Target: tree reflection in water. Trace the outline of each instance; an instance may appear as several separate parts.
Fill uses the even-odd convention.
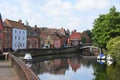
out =
[[[43,56],[33,60],[33,64],[32,64],[31,68],[38,76],[39,74],[40,79],[43,80],[74,80],[72,79],[77,80],[119,80],[120,78],[120,67],[117,66],[117,64],[113,64],[109,66],[108,67],[106,63],[101,65],[102,64],[97,63],[96,59],[89,59],[81,58],[81,57],[77,55],[78,56],[74,55],[70,55],[68,56],[64,56],[60,57],[62,56],[57,57],[53,56],[47,56],[49,57],[45,56],[43,58]]]

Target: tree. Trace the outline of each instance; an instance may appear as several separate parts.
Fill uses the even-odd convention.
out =
[[[82,43],[86,43],[86,38],[83,36],[81,36],[81,41]]]
[[[89,30],[84,31],[86,32],[90,39],[90,42],[93,41],[91,40],[93,35],[91,31]]]
[[[117,37],[110,40],[109,41],[107,44],[108,53],[107,51],[107,53],[111,54],[114,58],[119,66],[120,66],[120,36]]]
[[[106,48],[106,45],[108,41],[112,38],[117,37],[115,36],[120,36],[120,12],[117,12],[115,7],[113,6],[110,10],[108,14],[103,14],[98,17],[100,18],[95,19],[92,32],[93,34],[93,38],[92,38],[94,42],[94,46],[95,44],[96,46]]]

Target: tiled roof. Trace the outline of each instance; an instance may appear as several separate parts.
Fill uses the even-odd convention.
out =
[[[80,40],[81,38],[80,34],[76,32],[73,32],[69,38],[71,40],[77,39]]]
[[[41,32],[41,33],[54,34],[55,32],[60,33],[61,33],[61,29],[51,28],[39,28]]]
[[[33,30],[31,26],[29,26],[25,25],[26,30],[30,32],[33,32]]]
[[[26,29],[22,23],[15,21],[6,19],[4,22],[5,25],[13,28],[22,29]]]
[[[46,40],[48,37],[49,35],[50,39],[54,40],[58,40],[61,39],[54,34],[50,34],[42,33],[41,32],[40,37],[42,40]]]

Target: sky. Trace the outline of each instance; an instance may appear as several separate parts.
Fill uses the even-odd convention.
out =
[[[78,31],[76,32],[81,32],[85,30],[91,30],[93,27],[94,20],[99,17],[100,14],[107,14],[112,6],[115,6],[117,11],[120,11],[120,0],[0,0],[0,12],[2,16],[3,22],[6,18],[15,21],[22,20],[24,24],[25,23],[28,22],[30,26],[32,26],[36,25],[39,27],[57,28],[59,29],[63,27],[63,28],[68,29],[71,31],[76,30]]]
[[[77,70],[75,73],[69,65],[69,69],[65,70],[65,74],[52,74],[48,72],[44,72],[43,74],[38,74],[38,77],[42,80],[90,80],[94,79],[95,76],[93,74],[94,72],[92,66],[89,66],[89,67],[81,65],[82,66],[78,69]],[[86,76],[87,76],[87,77],[86,78]]]

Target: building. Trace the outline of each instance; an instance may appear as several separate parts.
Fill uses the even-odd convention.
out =
[[[0,51],[3,51],[3,24],[1,14],[0,15]]]
[[[4,29],[4,39],[3,37],[4,42],[3,47],[3,51],[13,50],[12,49],[12,27],[7,26],[7,24],[3,23]]]
[[[77,30],[74,30],[68,39],[68,44],[71,46],[78,46],[76,45],[80,44],[81,38],[80,34],[77,32],[75,31]]]
[[[67,59],[68,63],[74,72],[76,72],[81,66],[80,60],[78,58],[72,59],[73,58],[69,59],[68,60]]]
[[[15,21],[6,19],[6,20],[3,22],[7,25],[5,26],[12,27],[12,49],[14,50],[21,49],[25,49],[26,48],[27,40],[27,33],[26,29],[23,24],[22,21],[23,20]]]
[[[48,46],[48,48],[58,48],[62,47],[63,43],[64,45],[65,37],[65,30],[63,28],[59,29],[51,28],[47,28],[43,27],[45,28],[39,28],[40,30],[40,41],[41,39],[40,43],[41,41],[41,46]]]
[[[40,42],[39,37],[39,33],[35,30],[40,30],[35,28],[37,28],[37,26],[33,27],[29,26],[30,25],[25,25],[27,32],[27,48],[26,46],[27,50],[29,48],[40,48],[40,44],[39,40]]]

